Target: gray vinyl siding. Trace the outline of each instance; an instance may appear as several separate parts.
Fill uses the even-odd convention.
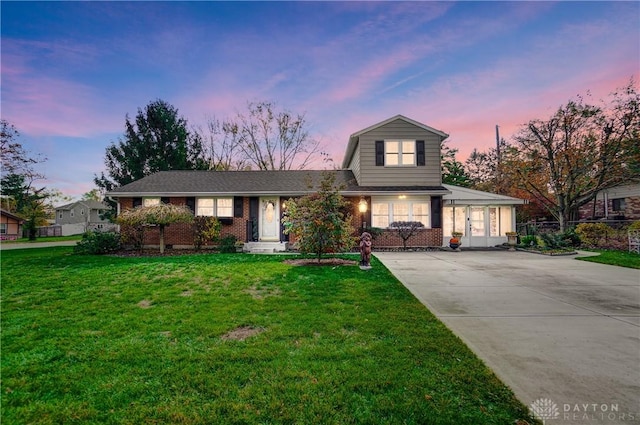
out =
[[[360,181],[360,146],[358,145],[355,150],[355,151],[348,168],[352,171],[355,177],[358,182]]]
[[[433,133],[399,119],[360,135],[358,150],[353,157],[360,157],[359,172],[356,176],[360,185],[365,186],[411,186],[415,185],[426,186],[437,186],[441,185],[440,147],[441,137]],[[390,140],[392,139],[413,140],[424,140],[426,165],[411,167],[391,167],[375,165],[375,140]]]

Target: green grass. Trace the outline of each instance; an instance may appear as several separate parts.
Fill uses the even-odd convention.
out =
[[[640,255],[638,254],[626,251],[600,250],[594,250],[601,254],[597,256],[583,257],[577,259],[586,261],[619,266],[640,269]]]
[[[365,273],[356,266],[324,267],[296,267],[282,263],[282,257],[241,254],[209,254],[159,258],[127,258],[72,255],[68,246],[48,249],[7,251],[2,253],[2,365],[1,418],[3,424],[90,424],[94,423],[139,424],[511,424],[518,419],[529,419],[526,407],[519,403],[508,388],[457,338],[422,305],[374,258],[373,269]],[[264,331],[243,341],[223,339],[225,334],[244,325]]]
[[[2,241],[2,244],[23,243],[29,243],[50,242],[71,241],[78,240],[78,241],[82,239],[82,235],[71,235],[69,236],[43,237],[38,237],[35,241],[31,241],[27,238],[20,238],[15,240],[11,240]]]

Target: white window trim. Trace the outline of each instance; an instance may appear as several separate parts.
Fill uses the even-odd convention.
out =
[[[159,205],[161,201],[161,198],[159,197],[143,197],[142,202],[142,206],[145,207]]]
[[[410,139],[390,139],[388,140],[384,140],[384,163],[385,167],[395,168],[398,167],[417,167],[417,145],[416,140]],[[388,154],[389,156],[388,147],[388,143],[398,143],[398,164],[390,165],[388,163]],[[412,163],[404,163],[402,159],[404,155],[403,150],[403,144],[406,142],[411,142],[413,145],[413,152],[407,154],[413,154],[413,159]]]
[[[431,219],[432,215],[431,208],[431,202],[430,198],[422,199],[424,198],[410,197],[403,199],[399,199],[396,197],[381,197],[371,199],[372,222],[372,226],[377,227],[373,224],[375,215],[373,213],[374,209],[373,205],[378,204],[387,204],[388,208],[388,225],[396,221],[400,221],[394,218],[393,205],[396,204],[407,204],[408,212],[408,220],[399,220],[402,221],[417,221],[413,219],[413,204],[423,204],[427,206],[426,223],[423,223],[425,228],[431,228]],[[386,229],[391,228],[387,226]]]
[[[233,218],[233,197],[196,197],[195,216],[210,216],[224,218]],[[205,215],[199,213],[200,205],[199,206],[201,200],[213,200],[213,206],[205,208],[212,208],[212,215]],[[224,208],[218,204],[220,200],[230,200],[230,207],[225,208],[230,208],[229,215],[219,215],[219,208]]]

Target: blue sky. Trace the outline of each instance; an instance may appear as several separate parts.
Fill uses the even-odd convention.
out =
[[[23,146],[50,159],[39,168],[49,179],[43,183],[75,198],[94,188],[92,178],[103,170],[105,148],[124,134],[125,114],[135,118],[138,109],[159,98],[173,104],[191,125],[203,125],[210,116],[225,118],[245,109],[247,101],[270,100],[293,112],[306,113],[311,132],[340,165],[349,135],[399,113],[450,134],[449,145],[459,148],[462,161],[474,147],[483,151],[494,144],[496,123],[506,140],[530,119],[548,117],[559,105],[589,90],[597,101],[640,75],[640,2],[10,2],[1,2],[1,115],[20,131]]]

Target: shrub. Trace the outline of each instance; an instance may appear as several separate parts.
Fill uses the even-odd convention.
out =
[[[237,239],[236,236],[232,235],[226,235],[220,239],[219,248],[220,248],[220,252],[225,253],[235,253],[236,251],[236,243]]]
[[[92,255],[112,253],[120,249],[120,238],[119,234],[112,232],[91,231],[83,234],[82,240],[74,247],[74,253],[79,254]]]
[[[525,235],[527,236],[522,236],[520,240],[521,241],[521,245],[529,247],[538,246],[538,239],[536,235]]]
[[[567,245],[566,241],[562,237],[562,233],[543,233],[539,235],[539,236],[545,247],[551,249],[558,249],[566,247]]]
[[[122,245],[129,246],[136,250],[142,251],[143,247],[145,226],[141,225],[122,225],[120,232],[120,240]]]
[[[418,231],[420,229],[424,228],[424,226],[421,222],[413,221],[400,221],[391,223],[389,227],[396,230],[398,236],[402,239],[403,243],[403,249],[406,250],[407,248],[407,243],[408,239],[415,235]]]
[[[608,232],[612,230],[607,224],[603,223],[582,223],[578,224],[575,231],[580,238],[582,242],[588,245],[593,246],[597,246],[599,241],[606,236]]]
[[[635,221],[629,225],[628,230],[640,230],[640,220],[636,221]]]
[[[194,246],[196,250],[200,250],[203,244],[216,240],[220,233],[221,227],[221,223],[216,217],[204,216],[196,216],[194,220],[192,227],[194,235],[193,242],[194,240]]]

